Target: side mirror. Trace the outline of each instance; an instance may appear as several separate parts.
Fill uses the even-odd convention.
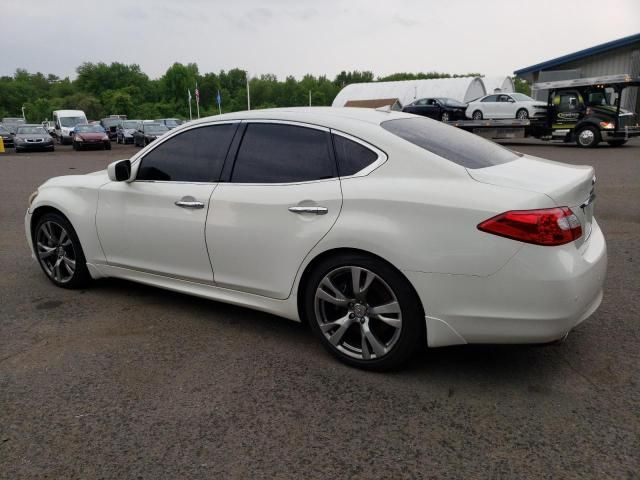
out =
[[[108,176],[111,181],[115,181],[120,182],[129,180],[131,173],[131,163],[129,159],[112,162],[107,168]]]

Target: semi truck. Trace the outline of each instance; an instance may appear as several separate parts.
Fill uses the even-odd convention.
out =
[[[556,140],[566,142],[574,142],[579,146],[585,148],[593,148],[603,141],[614,147],[624,145],[630,138],[640,136],[640,126],[637,113],[621,109],[622,92],[626,89],[635,88],[631,93],[638,95],[637,89],[640,84],[640,78],[625,74],[538,83],[534,85],[535,90],[547,90],[547,110],[545,116],[524,120],[460,120],[447,123],[487,138],[500,139],[533,137],[545,140]]]

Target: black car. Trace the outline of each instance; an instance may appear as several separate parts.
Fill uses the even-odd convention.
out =
[[[10,148],[14,146],[14,141],[10,131],[1,125],[0,126],[0,137],[2,138],[3,142],[5,148]]]
[[[14,137],[15,151],[17,153],[28,150],[43,150],[54,151],[55,147],[53,138],[49,134],[41,125],[21,125],[17,127]]]
[[[410,113],[427,117],[446,122],[456,120],[464,120],[467,104],[458,101],[450,98],[439,97],[437,98],[424,98],[416,100],[403,108],[403,112]]]
[[[139,124],[138,128],[134,134],[134,144],[137,146],[144,147],[170,130],[169,128],[163,124],[155,122],[143,122]]]
[[[100,121],[100,125],[104,128],[110,140],[113,140],[117,138],[117,131],[118,127],[123,121],[123,119],[119,117],[107,117],[109,118],[104,118]]]

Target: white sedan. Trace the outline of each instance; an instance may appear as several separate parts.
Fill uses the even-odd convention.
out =
[[[469,103],[466,110],[466,116],[474,120],[487,119],[526,119],[546,116],[547,104],[536,100],[522,93],[503,93],[501,94],[493,94],[487,95]]]
[[[31,197],[25,221],[28,242],[45,275],[58,287],[76,288],[101,277],[116,277],[269,312],[296,321],[307,321],[324,346],[342,361],[361,368],[382,369],[397,366],[423,345],[434,347],[471,343],[551,342],[562,337],[596,310],[601,301],[606,264],[605,238],[593,216],[594,168],[566,165],[519,154],[459,129],[409,114],[361,109],[306,108],[250,111],[205,118],[174,129],[133,156],[110,164],[104,172],[50,178]]]

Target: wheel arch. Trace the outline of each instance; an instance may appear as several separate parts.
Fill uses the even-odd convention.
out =
[[[367,256],[383,262],[398,273],[405,279],[417,301],[423,316],[425,311],[421,299],[412,283],[403,272],[390,262],[381,256],[366,250],[356,248],[340,247],[323,251],[317,254],[314,258],[309,261],[305,267],[298,283],[296,297],[296,303],[299,317],[302,323],[307,323],[308,319],[306,318],[304,306],[304,293],[307,287],[310,276],[313,271],[320,262],[330,257],[342,254],[357,254]],[[424,333],[426,339],[426,323]]]

